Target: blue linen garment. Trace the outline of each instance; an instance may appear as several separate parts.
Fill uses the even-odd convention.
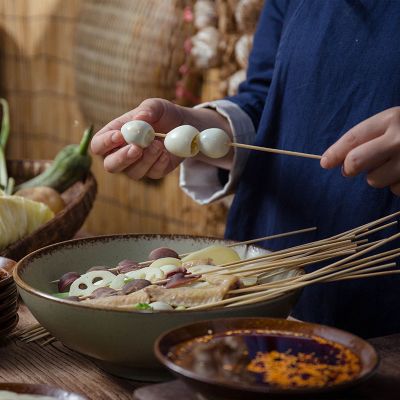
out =
[[[257,130],[256,145],[310,153],[321,154],[352,126],[377,113],[391,107],[400,105],[400,0],[267,0],[258,25],[249,65],[247,81],[242,84],[238,95],[228,99],[239,105],[250,117]],[[316,160],[255,152],[251,152],[229,214],[226,237],[242,240],[309,226],[318,226],[318,231],[307,236],[284,238],[267,242],[265,246],[274,249],[286,248],[308,240],[317,240],[363,224],[398,210],[400,200],[387,189],[375,189],[368,186],[364,176],[344,179],[339,169],[329,171],[322,169]],[[331,325],[368,337],[400,332],[400,277],[396,276],[323,284],[305,289],[294,311],[294,316],[303,320]],[[398,227],[385,230],[384,236],[398,232]],[[382,237],[383,232],[374,238]]]

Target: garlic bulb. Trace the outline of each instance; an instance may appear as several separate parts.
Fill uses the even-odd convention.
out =
[[[209,26],[202,29],[191,39],[192,43],[191,55],[193,56],[195,63],[197,68],[204,69],[216,66],[219,62],[219,50],[220,34],[217,28]]]
[[[241,36],[235,45],[235,57],[237,62],[241,68],[246,69],[248,65],[248,61],[249,55],[251,51],[253,42],[253,35],[247,34]]]
[[[264,0],[240,0],[235,8],[235,17],[239,30],[245,33],[253,33],[257,24],[264,2]]]
[[[124,124],[121,129],[121,132],[126,142],[131,144],[135,144],[142,148],[146,148],[151,144],[155,137],[155,132],[152,126],[145,121],[137,120],[133,120]]]
[[[230,149],[230,145],[231,141],[228,135],[224,130],[216,128],[211,128],[200,132],[199,137],[199,142],[200,152],[208,157],[213,158],[219,158],[224,157],[228,153]]]
[[[194,23],[195,27],[199,30],[208,26],[216,26],[218,18],[215,1],[213,0],[197,0],[193,8],[194,12]]]
[[[194,157],[199,151],[199,143],[198,145],[199,131],[192,126],[188,125],[183,125],[174,129],[167,134],[164,141],[164,145],[169,152],[179,157],[185,158],[186,157]]]

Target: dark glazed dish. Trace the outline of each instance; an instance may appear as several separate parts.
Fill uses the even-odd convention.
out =
[[[374,371],[378,363],[378,357],[372,346],[363,340],[349,333],[330,327],[313,324],[308,324],[280,319],[258,318],[233,318],[198,322],[175,329],[166,333],[159,338],[155,346],[155,353],[158,359],[174,374],[187,383],[194,389],[207,397],[259,399],[261,394],[276,395],[301,395],[326,392],[347,387],[363,381]]]

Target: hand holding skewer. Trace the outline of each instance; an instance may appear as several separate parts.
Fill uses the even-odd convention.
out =
[[[230,147],[239,148],[300,157],[315,159],[321,159],[320,155],[311,154],[264,147],[232,142],[226,132],[221,129],[215,128],[211,128],[200,132],[192,126],[188,125],[183,125],[174,129],[167,134],[159,133],[155,132],[151,125],[144,121],[136,120],[128,122],[122,126],[121,132],[127,143],[132,143],[144,148],[149,146],[155,137],[163,138],[166,149],[171,153],[181,158],[193,157],[200,152],[205,155],[211,158],[221,158],[228,154]]]

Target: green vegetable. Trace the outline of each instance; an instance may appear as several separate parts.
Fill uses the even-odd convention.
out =
[[[9,135],[10,130],[9,115],[9,109],[8,104],[6,100],[0,97],[0,103],[2,107],[2,119],[0,131],[0,189],[6,189],[8,184],[8,176],[7,172],[5,154],[5,150]]]
[[[47,186],[52,188],[61,193],[78,181],[85,177],[89,171],[91,166],[91,158],[88,153],[88,149],[93,133],[93,126],[92,126],[85,130],[83,137],[79,145],[69,145],[64,148],[58,153],[50,167],[46,169],[43,173],[30,180],[23,183],[16,188],[16,190],[41,186]]]
[[[139,303],[135,305],[135,308],[138,310],[152,310],[152,307],[147,303]]]
[[[58,293],[58,292],[56,293],[52,293],[51,295],[58,298],[63,299],[67,299],[65,298],[69,297],[69,292]]]

